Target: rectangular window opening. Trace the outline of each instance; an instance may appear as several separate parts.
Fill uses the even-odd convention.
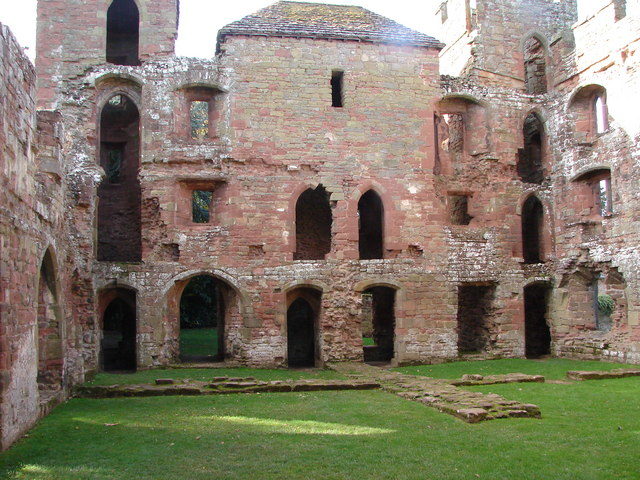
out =
[[[626,5],[627,1],[625,0],[614,0],[615,16],[615,21],[618,21],[626,17]]]
[[[606,217],[612,215],[613,211],[611,185],[611,178],[604,178],[598,182],[597,187],[597,201],[599,209],[600,214],[602,217]]]
[[[192,194],[192,219],[194,223],[210,223],[210,212],[213,195],[213,191],[194,190]]]
[[[445,23],[448,19],[448,2],[446,1],[442,3],[440,7],[441,23]]]
[[[209,101],[192,101],[190,105],[190,116],[191,138],[199,140],[206,139],[209,135]]]
[[[340,70],[334,70],[331,77],[332,97],[332,107],[340,108],[343,107],[343,90],[344,72]]]
[[[468,209],[469,195],[458,195],[449,195],[449,204],[450,220],[453,225],[469,225],[473,217],[469,215]]]

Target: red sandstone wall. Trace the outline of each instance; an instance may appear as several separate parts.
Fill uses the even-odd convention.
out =
[[[36,63],[38,78],[38,106],[44,108],[56,108],[62,100],[64,79],[84,73],[87,68],[105,63],[106,41],[106,24],[107,12],[112,0],[38,0],[37,50]],[[141,62],[174,54],[174,46],[177,33],[177,0],[136,0],[140,15],[140,31],[139,54]]]
[[[36,421],[49,405],[64,396],[68,378],[79,373],[71,367],[73,361],[73,341],[66,335],[74,330],[64,319],[66,295],[63,261],[66,249],[62,229],[63,195],[60,141],[61,127],[59,115],[35,111],[35,70],[7,28],[0,24],[0,95],[4,100],[0,105],[0,181],[2,185],[0,220],[0,380],[0,443],[3,448],[8,446]],[[62,332],[62,350],[52,351],[49,356],[60,356],[61,351],[71,360],[61,367],[65,370],[63,384],[55,396],[45,396],[39,392],[37,381],[38,359],[37,350],[38,340],[37,316],[40,312],[38,287],[41,263],[47,248],[54,254],[54,276],[52,283],[58,294],[57,300]]]
[[[550,126],[554,149],[554,201],[556,205],[558,253],[562,260],[558,267],[559,288],[555,295],[557,352],[562,354],[610,358],[635,362],[640,361],[640,332],[638,287],[640,264],[637,248],[640,229],[637,214],[639,208],[637,192],[638,177],[637,166],[640,131],[636,106],[640,101],[637,87],[640,82],[640,62],[638,56],[638,41],[640,2],[627,2],[627,16],[616,21],[614,2],[605,2],[595,15],[581,21],[574,27],[572,42],[575,49],[571,55],[563,55],[567,44],[558,43],[554,56],[560,59],[557,88],[561,96],[556,103],[549,103]],[[583,311],[572,304],[572,299],[581,295],[575,280],[596,273],[602,274],[610,285],[606,291],[615,297],[620,282],[624,282],[623,293],[617,297],[617,320],[610,332],[600,332],[595,327],[592,310]],[[604,218],[588,209],[580,202],[581,182],[575,181],[583,172],[606,166],[611,172],[613,200],[613,214]],[[585,125],[569,106],[580,87],[594,84],[605,88],[609,128],[602,134],[595,133],[593,123]],[[575,317],[583,319],[584,328],[574,328]]]

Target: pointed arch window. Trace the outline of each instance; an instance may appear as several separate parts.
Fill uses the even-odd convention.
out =
[[[360,199],[358,203],[359,227],[359,257],[361,260],[372,259],[382,259],[384,250],[384,210],[382,200],[378,194],[372,190],[368,190]]]
[[[138,8],[134,0],[113,0],[107,12],[106,59],[108,63],[119,65],[135,66],[140,64],[139,57],[139,47],[140,17]]]

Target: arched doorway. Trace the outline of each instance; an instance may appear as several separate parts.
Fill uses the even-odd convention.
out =
[[[323,186],[319,185],[316,189],[307,189],[299,197],[296,204],[296,250],[294,254],[294,260],[322,260],[331,249],[332,214],[328,194]]]
[[[527,358],[536,358],[551,354],[551,336],[547,318],[548,308],[548,302],[551,289],[548,284],[533,284],[524,287],[525,327],[525,353]]]
[[[139,65],[139,29],[140,21],[138,8],[134,0],[113,0],[107,12],[107,25],[106,58],[107,62],[112,64],[134,66]]]
[[[321,303],[321,292],[308,288],[299,288],[288,294],[287,325],[287,360],[288,366],[293,368],[312,367],[316,366],[317,352],[317,341],[318,319]]]
[[[54,260],[50,250],[46,250],[40,267],[37,300],[37,352],[38,362],[37,379],[38,387],[41,397],[50,392],[59,391],[62,387],[63,367],[62,318],[58,301]]]
[[[367,289],[363,293],[363,346],[365,362],[389,362],[394,358],[395,329],[395,312],[396,290],[392,288],[383,286],[378,286]]]
[[[530,196],[525,202],[522,208],[521,220],[522,224],[523,257],[526,264],[530,264],[543,263],[543,250],[542,246],[544,218],[543,206],[539,199],[534,196]]]
[[[132,262],[141,261],[141,188],[138,176],[140,143],[140,118],[138,110],[133,101],[124,94],[116,94],[109,99],[101,112],[100,135],[100,164],[104,169],[106,177],[98,187],[98,216],[97,221],[98,239],[97,256],[99,261],[111,261]]]
[[[224,282],[211,275],[198,275],[190,279],[182,292],[180,299],[180,359],[185,362],[202,361],[220,361],[224,359],[224,340],[226,305],[233,292]]]
[[[359,227],[359,258],[363,260],[370,259],[382,259],[384,250],[384,210],[382,200],[378,194],[373,190],[369,190],[363,194],[358,203]]]
[[[102,318],[101,365],[104,371],[113,372],[128,372],[136,370],[136,335],[137,331],[136,318],[136,296],[134,291],[122,288],[115,288],[102,292],[100,304],[104,307]]]

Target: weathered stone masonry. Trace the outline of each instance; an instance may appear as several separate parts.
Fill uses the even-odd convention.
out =
[[[174,57],[178,0],[51,0],[39,2],[38,46],[35,72],[5,27],[1,39],[0,159],[2,167],[0,358],[0,437],[5,448],[88,374],[103,368],[145,368],[177,362],[180,352],[180,299],[191,278],[207,274],[214,279],[224,360],[260,367],[363,360],[363,318],[379,345],[367,348],[367,359],[390,359],[396,364],[454,359],[464,352],[488,356],[563,355],[640,362],[637,172],[639,131],[636,113],[627,108],[637,99],[640,1],[605,1],[586,12],[581,2],[541,0],[447,0],[438,11],[438,41],[359,8],[283,1],[222,29],[213,61]],[[205,192],[207,216],[195,223],[193,213],[194,192]],[[598,297],[614,305],[607,313],[595,307]]]

